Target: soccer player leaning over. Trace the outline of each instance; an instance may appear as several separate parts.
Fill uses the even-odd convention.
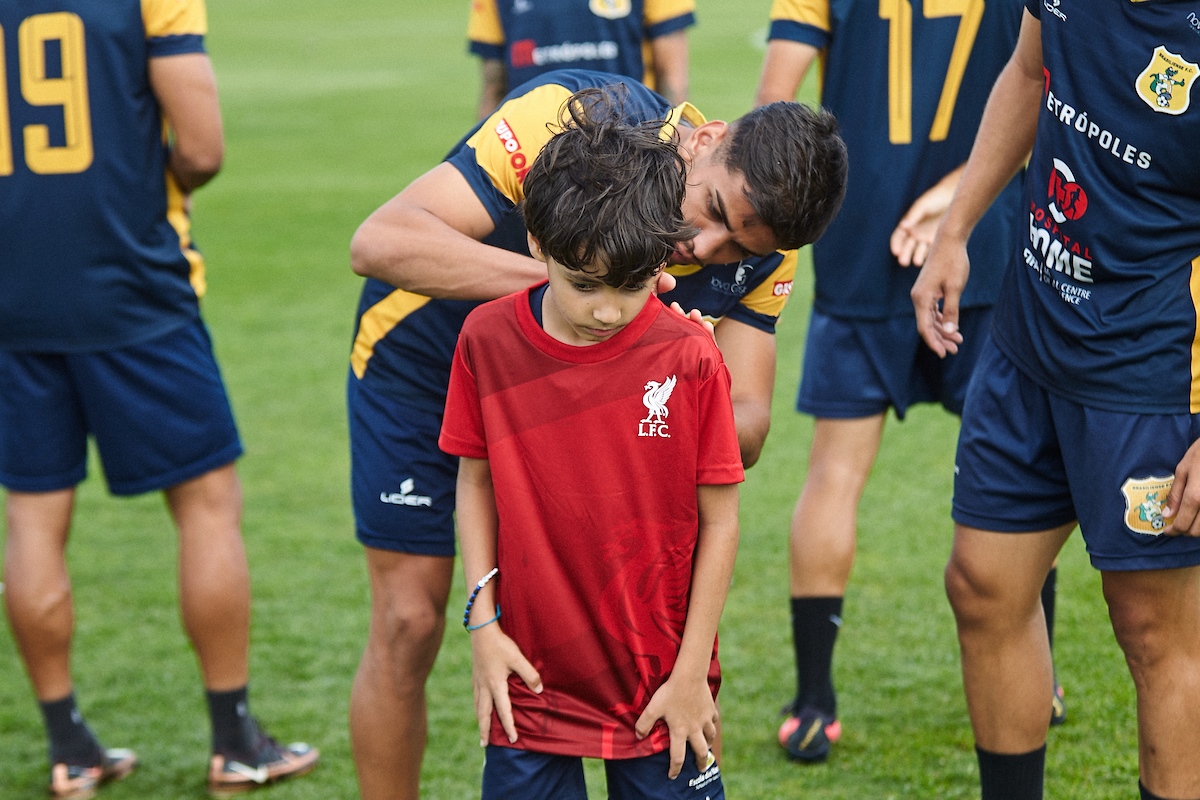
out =
[[[674,145],[660,137],[660,122],[626,123],[619,107],[622,93],[592,89],[569,100],[562,128],[542,150],[525,180],[525,217],[531,252],[548,267],[549,281],[486,304],[468,316],[455,354],[440,446],[461,458],[458,482],[458,519],[465,574],[472,591],[463,620],[472,637],[476,710],[487,754],[483,778],[483,798],[586,797],[580,757],[604,758],[611,798],[723,798],[720,772],[708,749],[716,730],[715,693],[720,680],[714,639],[738,547],[737,487],[744,475],[729,392],[729,373],[706,329],[652,300],[656,278],[678,243],[691,236],[681,213],[686,168]]]

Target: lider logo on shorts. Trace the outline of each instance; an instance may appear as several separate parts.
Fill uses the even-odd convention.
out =
[[[639,437],[649,437],[670,438],[666,419],[669,414],[669,410],[666,405],[675,387],[677,380],[673,374],[662,382],[651,380],[644,385],[645,393],[641,399],[648,412],[646,417],[639,422]]]
[[[1160,45],[1156,47],[1149,63],[1136,80],[1135,87],[1139,96],[1156,112],[1172,115],[1181,115],[1190,107],[1190,92],[1200,69],[1196,63],[1189,62]]]
[[[1135,533],[1153,536],[1161,535],[1166,523],[1162,514],[1162,507],[1173,484],[1173,476],[1153,477],[1143,478],[1128,478],[1121,488],[1125,501],[1126,509],[1124,520],[1126,527]]]

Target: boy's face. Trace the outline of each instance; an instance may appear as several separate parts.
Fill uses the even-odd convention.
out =
[[[656,283],[656,278],[647,279],[641,286],[629,288],[615,288],[603,283],[604,272],[594,275],[568,269],[543,253],[535,240],[530,236],[530,250],[534,257],[546,263],[549,279],[549,287],[543,303],[543,323],[545,331],[559,341],[575,346],[589,346],[609,339],[632,321],[646,304]]]
[[[688,165],[685,196],[682,209],[685,221],[697,229],[697,235],[691,240],[679,244],[669,260],[669,264],[717,264],[732,263],[757,255],[766,255],[776,249],[775,235],[757,216],[746,195],[747,185],[744,175],[729,168],[722,159],[719,148],[725,136],[725,123],[714,122],[699,126],[679,149]]]

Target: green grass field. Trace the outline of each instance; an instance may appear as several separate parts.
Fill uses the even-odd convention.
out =
[[[350,682],[366,637],[368,594],[362,550],[353,538],[342,391],[359,282],[348,269],[348,242],[356,226],[369,212],[438,160],[472,122],[478,87],[477,63],[464,52],[466,3],[210,0],[210,46],[221,88],[229,152],[223,174],[194,200],[195,236],[208,257],[210,293],[204,304],[248,450],[240,465],[246,496],[245,526],[254,586],[252,685],[255,711],[281,739],[305,738],[323,748],[324,760],[313,776],[269,790],[276,800],[356,797],[346,722]],[[812,422],[791,411],[811,287],[805,272],[781,323],[775,422],[761,462],[749,473],[742,496],[742,549],[721,632],[726,783],[733,798],[964,798],[978,796],[972,741],[962,697],[953,622],[940,583],[952,531],[948,515],[956,421],[937,409],[917,409],[903,425],[891,423],[860,514],[859,552],[835,666],[845,736],[827,764],[806,768],[788,763],[775,741],[776,712],[794,691],[787,604],[786,528],[804,473]],[[137,748],[144,764],[132,778],[103,791],[109,799],[202,797],[209,730],[195,663],[177,622],[174,533],[158,496],[119,501],[108,497],[93,460],[93,477],[81,488],[70,555],[77,607],[75,662],[80,703],[105,743]],[[1108,625],[1097,578],[1075,536],[1062,555],[1056,655],[1070,710],[1068,725],[1051,733],[1046,796],[1053,798],[1127,798],[1137,790],[1133,690]],[[748,110],[757,78],[769,0],[702,0],[692,39],[692,98],[712,118],[730,119]],[[477,797],[481,763],[471,711],[468,642],[453,618],[465,595],[458,577],[445,644],[430,685],[430,741],[424,769],[426,797],[447,800]],[[41,720],[6,628],[0,643],[0,799],[42,798],[46,769]]]

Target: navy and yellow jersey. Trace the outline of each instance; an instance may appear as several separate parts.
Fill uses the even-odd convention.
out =
[[[614,73],[641,80],[653,88],[654,77],[649,58],[649,40],[688,28],[695,23],[693,0],[472,0],[468,24],[469,51],[481,57],[504,61],[509,86],[514,87],[549,71],[562,68],[576,68]]]
[[[1133,2],[1129,0],[1038,0],[1028,10],[1040,19],[1045,81],[1033,154],[1027,171],[1024,216],[996,312],[994,333],[998,345],[1021,369],[1052,392],[1088,406],[1120,412],[1166,414],[1200,413],[1200,339],[1197,316],[1200,300],[1200,114],[1200,0]]]
[[[821,103],[835,114],[848,151],[850,166],[846,196],[839,213],[814,247],[815,307],[826,315],[877,318],[913,314],[910,291],[919,271],[901,267],[890,252],[889,239],[901,217],[922,193],[967,160],[990,88],[1014,49],[1023,9],[1019,0],[786,0],[774,0],[769,38],[802,42],[820,49]],[[1020,182],[1014,179],[976,228],[970,244],[972,272],[962,305],[983,306],[993,303],[1008,258],[1007,242],[1019,226]]]
[[[491,116],[482,122],[451,151],[446,160],[462,174],[497,226],[484,242],[514,252],[528,255],[525,227],[517,205],[523,198],[523,180],[537,154],[548,140],[566,99],[579,89],[623,83],[628,91],[623,108],[632,121],[663,120],[663,136],[671,136],[677,124],[703,125],[704,117],[688,103],[672,108],[668,102],[631,78],[583,70],[566,70],[549,73],[512,91]],[[444,404],[450,366],[459,329],[475,302],[429,299],[369,278],[364,284],[351,359],[353,373],[377,390],[399,397],[420,408],[440,412]],[[685,308],[697,308],[714,321],[727,316],[771,332],[790,291],[795,262],[795,252],[745,260],[741,265],[672,268],[680,286],[664,300],[678,299]]]
[[[191,246],[183,196],[167,170],[166,136],[160,110],[148,82],[147,59],[202,51],[207,19],[203,0],[5,0],[0,5],[0,310],[0,346],[6,349],[75,352],[125,346],[158,337],[196,318],[203,285],[203,262]]]

